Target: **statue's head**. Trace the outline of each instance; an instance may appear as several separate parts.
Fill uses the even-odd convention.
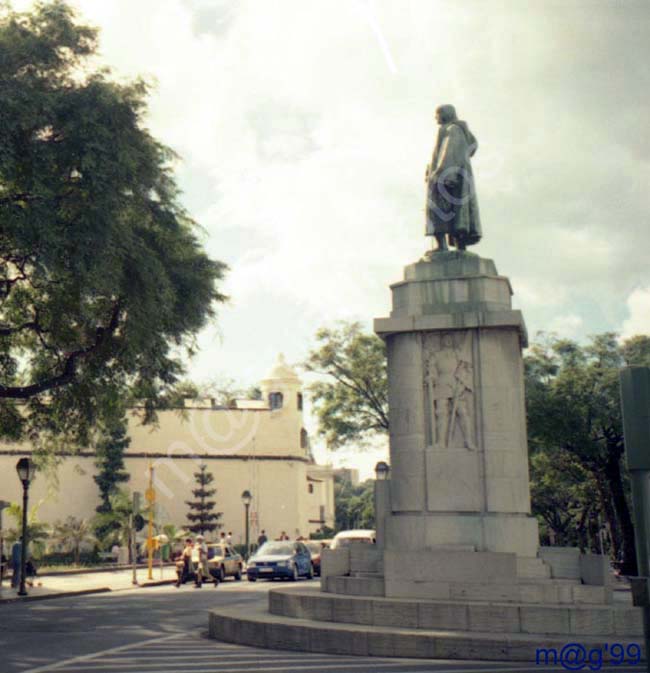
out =
[[[438,107],[435,114],[437,122],[440,124],[445,124],[457,120],[456,111],[454,106],[449,104],[445,104]]]
[[[453,348],[454,344],[452,335],[450,334],[443,334],[441,338],[441,348]]]

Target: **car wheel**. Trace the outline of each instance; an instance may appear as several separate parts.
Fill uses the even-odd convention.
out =
[[[239,582],[242,578],[242,567],[243,566],[239,565],[236,574],[234,575],[234,579]]]
[[[293,570],[292,575],[290,578],[291,581],[295,581],[299,579],[299,574],[298,570],[297,565],[294,564],[293,566]]]
[[[222,582],[225,580],[226,575],[224,566],[221,566],[219,570],[219,581]]]
[[[248,580],[249,582],[253,582],[257,581],[257,578],[253,577],[250,577],[249,575]]]

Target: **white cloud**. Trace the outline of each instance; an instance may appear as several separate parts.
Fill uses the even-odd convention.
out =
[[[559,315],[549,322],[546,332],[547,331],[555,334],[562,338],[567,338],[574,339],[580,335],[583,327],[583,320],[580,316],[573,314],[568,314],[564,315]]]
[[[629,315],[623,322],[621,329],[621,338],[628,338],[637,335],[650,335],[650,287],[640,287],[631,292],[626,301],[626,305]]]
[[[434,143],[433,110],[438,103],[453,102],[477,135],[480,146],[474,164],[485,238],[473,251],[494,259],[501,273],[508,275],[530,328],[547,329],[550,324],[576,336],[615,328],[623,322],[628,287],[650,285],[646,251],[650,245],[646,190],[649,174],[650,137],[645,131],[650,96],[648,16],[644,3],[628,2],[625,12],[608,3],[565,2],[559,14],[552,3],[459,2],[455,0],[330,2],[226,0],[74,0],[86,19],[100,27],[103,58],[123,76],[146,75],[158,81],[151,97],[149,123],[153,133],[183,156],[179,172],[193,214],[205,228],[207,250],[232,266],[226,287],[233,304],[220,310],[219,327],[201,334],[202,351],[190,370],[199,379],[212,369],[236,378],[258,379],[282,349],[290,360],[301,360],[318,325],[347,315],[369,321],[389,311],[389,284],[400,279],[403,266],[416,260],[429,245],[423,236],[424,170]],[[643,292],[629,296],[629,324],[643,316]]]

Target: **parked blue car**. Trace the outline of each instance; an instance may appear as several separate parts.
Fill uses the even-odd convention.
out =
[[[302,542],[278,541],[268,541],[249,559],[247,570],[248,580],[283,578],[294,581],[302,576],[309,579],[313,579],[313,570],[310,551]]]

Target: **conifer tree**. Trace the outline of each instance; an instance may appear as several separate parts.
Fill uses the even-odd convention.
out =
[[[113,511],[113,504],[115,496],[119,493],[119,485],[129,480],[130,476],[125,470],[124,459],[124,452],[129,446],[131,441],[127,434],[127,427],[126,422],[123,418],[113,423],[110,427],[105,428],[103,434],[96,447],[96,465],[99,471],[93,478],[99,488],[101,502],[95,509],[100,516],[95,523],[95,534],[98,539],[103,540],[118,529],[120,524],[116,517],[109,516]]]
[[[191,532],[203,534],[214,531],[222,527],[219,521],[222,513],[213,511],[216,504],[215,500],[209,500],[217,491],[213,488],[207,488],[214,478],[212,474],[206,471],[208,467],[203,463],[200,467],[200,471],[193,474],[199,487],[192,490],[195,500],[188,500],[186,503],[190,509],[187,515],[189,523],[187,527]]]
[[[102,502],[95,510],[99,513],[111,512],[110,496],[118,492],[119,484],[129,480],[130,476],[125,470],[124,459],[124,452],[129,446],[131,441],[127,434],[126,424],[123,419],[106,430],[96,447],[98,474],[94,476],[94,480],[98,485]]]

